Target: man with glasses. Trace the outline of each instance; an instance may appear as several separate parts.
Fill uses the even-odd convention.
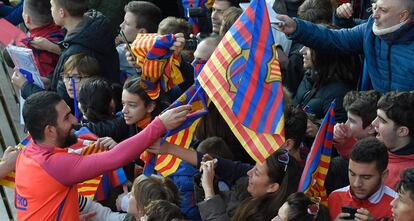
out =
[[[388,154],[386,146],[375,138],[365,138],[355,144],[351,153],[348,170],[349,186],[336,190],[329,195],[329,211],[332,220],[346,220],[350,218],[352,209],[345,210],[341,207],[346,206],[356,209],[354,219],[361,220],[376,220],[387,219],[391,220],[392,216],[390,203],[396,197],[396,193],[390,188],[383,183],[388,174]]]
[[[277,27],[292,39],[312,48],[328,52],[335,53],[355,54],[364,53],[365,59],[364,64],[372,83],[374,89],[382,93],[395,90],[402,91],[414,90],[414,67],[411,63],[411,59],[414,49],[414,28],[413,24],[414,0],[378,0],[373,6],[373,14],[366,23],[357,26],[351,29],[332,30],[298,19],[293,19],[285,15],[279,15],[278,18],[284,22]]]

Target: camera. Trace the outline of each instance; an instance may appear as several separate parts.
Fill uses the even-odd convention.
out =
[[[357,209],[351,206],[342,206],[342,213],[347,213],[351,215],[345,218],[345,219],[354,220],[355,218],[355,214],[357,213]]]
[[[191,39],[186,39],[185,42],[184,49],[187,50],[196,50],[197,46],[199,42],[200,41],[196,38],[189,38]]]

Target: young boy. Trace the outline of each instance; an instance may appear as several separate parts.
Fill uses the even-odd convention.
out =
[[[400,171],[409,167],[414,167],[414,118],[414,92],[388,92],[379,99],[378,104],[377,116],[372,123],[374,126],[377,133],[377,138],[384,143],[388,150],[389,158],[389,162],[388,166],[389,174],[384,183],[395,190],[396,186],[400,179]]]
[[[335,147],[340,155],[347,160],[349,155],[351,151],[353,145],[359,140],[363,138],[375,135],[375,130],[371,122],[376,118],[377,102],[381,95],[377,92],[372,90],[370,91],[353,91],[349,92],[345,95],[343,104],[344,108],[347,112],[347,119],[346,123],[339,123],[335,125],[334,130],[334,141]]]
[[[150,2],[138,1],[131,1],[124,7],[125,13],[124,20],[120,26],[121,30],[125,36],[126,39],[122,39],[128,41],[121,44],[116,47],[118,54],[120,62],[121,75],[125,78],[128,78],[137,74],[136,68],[129,64],[126,58],[125,53],[127,49],[125,45],[134,41],[138,33],[157,33],[158,25],[162,18],[162,12],[157,6]]]
[[[51,89],[56,91],[63,97],[67,96],[62,80],[63,67],[65,62],[71,55],[76,54],[83,53],[97,59],[102,71],[102,76],[111,82],[119,82],[119,61],[114,42],[115,38],[115,34],[110,27],[109,20],[99,12],[92,10],[87,12],[88,6],[88,1],[84,0],[51,0],[51,10],[54,22],[58,25],[64,27],[67,32],[65,38],[62,43],[63,48],[51,82]]]
[[[56,65],[59,59],[59,55],[51,48],[38,46],[40,45],[44,45],[44,42],[49,42],[49,44],[55,44],[57,48],[57,43],[64,39],[63,30],[53,22],[53,20],[50,9],[50,0],[26,0],[23,4],[23,11],[22,15],[25,25],[29,30],[29,34],[28,38],[24,39],[23,42],[25,46],[33,50],[36,65],[39,70],[41,76],[46,82],[50,80]],[[26,78],[20,72],[16,71],[12,77],[12,82],[16,87],[21,88],[22,96],[26,98],[33,93],[32,89],[34,84],[28,82]]]

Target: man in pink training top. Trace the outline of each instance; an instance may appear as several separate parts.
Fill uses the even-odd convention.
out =
[[[77,139],[73,132],[73,127],[77,119],[72,115],[69,106],[54,92],[39,92],[28,98],[23,109],[23,115],[26,126],[33,140],[18,156],[16,164],[16,181],[15,204],[17,211],[18,220],[79,220],[79,213],[78,196],[76,184],[85,180],[93,178],[106,171],[121,167],[136,158],[144,150],[153,143],[167,130],[175,128],[185,120],[190,109],[188,105],[179,107],[166,112],[159,116],[140,133],[122,142],[109,151],[85,156],[67,153],[65,148],[75,143]]]

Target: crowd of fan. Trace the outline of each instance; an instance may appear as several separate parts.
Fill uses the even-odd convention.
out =
[[[243,12],[237,0],[215,0],[211,9],[211,34],[200,39],[195,50],[186,48],[185,44],[192,34],[194,27],[183,17],[165,16],[172,14],[178,16],[182,10],[181,1],[169,3],[162,9],[150,1],[124,1],[110,0],[97,2],[82,0],[24,0],[14,7],[0,1],[0,15],[16,25],[23,22],[27,31],[26,47],[31,48],[45,88],[40,87],[26,78],[17,68],[10,79],[26,101],[23,111],[24,124],[34,141],[22,151],[17,151],[15,147],[8,147],[0,163],[0,178],[10,172],[16,170],[16,207],[19,220],[247,220],[394,220],[401,221],[414,220],[414,106],[414,67],[410,61],[414,54],[414,0],[335,0],[278,0],[270,1],[281,22],[272,26],[283,79],[284,93],[285,143],[263,162],[254,162],[241,145],[212,102],[209,106],[207,115],[202,118],[196,129],[191,148],[187,149],[167,142],[162,144],[159,139],[165,131],[175,128],[184,121],[191,108],[186,105],[162,112],[194,83],[194,67],[206,63],[228,30]],[[170,50],[180,57],[179,68],[184,80],[166,92],[162,90],[157,98],[150,96],[141,81],[141,67],[128,47],[141,33],[173,34],[175,41]],[[326,191],[329,196],[328,205],[323,205],[318,197],[297,192],[305,161],[322,120],[334,99],[336,103],[333,139],[334,146],[329,170],[325,180]],[[127,174],[129,194],[119,189],[111,190],[111,197],[103,202],[96,202],[77,193],[76,184],[122,166]],[[183,160],[176,172],[168,177],[157,175],[145,176],[140,169],[144,166],[139,156],[144,150],[156,154],[172,154]],[[83,156],[61,151],[78,141],[72,131],[83,126],[98,136],[97,145],[109,151]]]

